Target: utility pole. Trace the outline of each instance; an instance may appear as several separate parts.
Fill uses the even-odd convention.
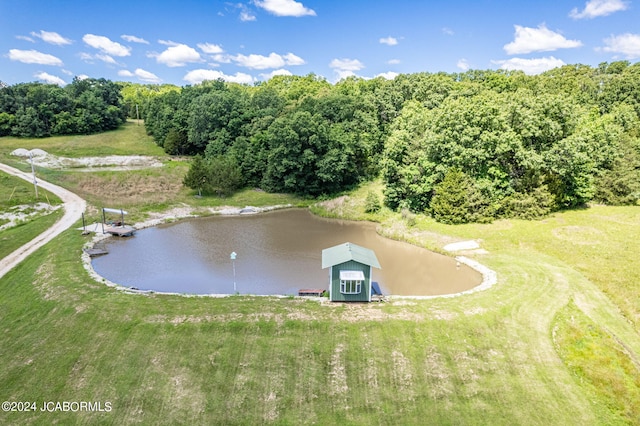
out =
[[[29,151],[29,155],[31,166],[33,179],[33,183],[35,188],[35,191],[36,199],[38,199],[38,188],[34,165],[33,159],[31,151]]]

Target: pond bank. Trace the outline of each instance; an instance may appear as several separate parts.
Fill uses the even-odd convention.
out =
[[[245,253],[244,259],[256,267],[263,264],[264,271],[253,277],[247,271],[243,295],[255,295],[297,294],[297,288],[289,288],[294,283],[301,280],[324,284],[324,273],[320,276],[309,262],[316,251],[336,243],[336,234],[382,251],[378,254],[388,259],[379,279],[388,286],[383,292],[399,298],[430,298],[465,294],[487,288],[496,283],[495,274],[475,261],[464,257],[442,256],[436,253],[418,254],[419,246],[415,244],[400,246],[397,239],[387,239],[372,225],[326,220],[308,213],[290,211],[276,216],[266,216],[247,222],[239,218],[213,222],[189,221],[173,225],[163,230],[155,229],[128,244],[115,241],[109,243],[113,258],[92,260],[88,254],[83,254],[85,268],[98,281],[117,288],[138,293],[179,294],[216,295],[234,293],[226,289],[226,255],[220,251],[222,247],[233,247],[239,241],[245,241],[250,251]],[[137,229],[173,222],[178,219],[214,215],[237,216],[249,215],[291,207],[286,205],[261,208],[223,208],[205,211],[195,211],[187,206],[175,208],[162,214],[152,214],[148,220],[135,225]],[[301,253],[303,262],[287,273],[291,266],[278,266],[284,255],[289,263],[295,254],[284,254],[287,250]],[[190,266],[186,275],[176,275],[175,261],[185,254],[194,251],[178,263]],[[98,233],[87,245],[91,248],[106,237]],[[299,238],[287,235],[286,229],[297,226]],[[276,254],[272,264],[264,255],[272,252],[275,246]],[[219,241],[212,246],[199,246],[207,241]],[[233,223],[245,223],[236,233]],[[313,241],[313,245],[304,244],[298,248],[300,241]],[[301,273],[300,267],[307,271],[312,268],[314,274]],[[174,239],[185,231],[187,239]],[[267,282],[279,283],[270,290]],[[117,270],[111,269],[114,261],[120,266]],[[120,286],[110,280],[128,284]],[[188,235],[193,235],[197,239],[189,240]],[[172,251],[177,247],[183,247],[177,252]],[[331,229],[325,229],[331,221]]]

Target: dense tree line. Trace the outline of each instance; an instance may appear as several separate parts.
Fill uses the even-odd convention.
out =
[[[381,177],[385,185],[384,203],[391,208],[428,213],[442,222],[458,223],[506,217],[536,218],[558,209],[578,207],[592,201],[613,204],[638,204],[640,200],[640,65],[621,61],[593,66],[569,65],[531,77],[521,72],[472,70],[464,73],[422,73],[399,75],[394,80],[349,78],[334,84],[312,74],[305,76],[279,76],[252,86],[210,80],[196,86],[146,85],[115,83],[102,79],[77,80],[65,87],[33,83],[0,87],[0,135],[32,136],[97,132],[117,127],[127,117],[144,119],[147,131],[168,154],[196,156],[184,184],[204,193],[225,194],[244,186],[315,196],[338,193],[365,180]]]
[[[72,83],[64,87],[52,84],[32,83],[24,83],[8,86],[0,87],[0,136],[39,137],[70,134],[89,134],[117,128],[126,118],[126,112],[123,107],[120,88],[117,84],[105,79],[81,79],[75,78]]]
[[[536,218],[558,209],[576,207],[592,201],[616,204],[636,204],[640,198],[640,66],[623,61],[592,67],[580,65],[564,66],[533,77],[517,72],[475,70],[459,74],[423,73],[397,76],[394,80],[349,78],[332,85],[313,74],[305,77],[281,76],[251,87],[215,81],[150,97],[145,104],[145,121],[149,132],[168,153],[204,156],[196,165],[200,181],[186,180],[195,189],[220,187],[216,184],[202,185],[216,173],[205,170],[222,166],[232,174],[234,185],[252,185],[266,190],[315,195],[335,193],[367,179],[381,175],[385,184],[385,203],[392,208],[430,213],[439,220],[454,223],[489,220],[499,217]]]
[[[313,75],[303,77],[281,76],[252,87],[214,81],[153,97],[145,106],[145,124],[148,131],[169,154],[200,154],[206,159],[226,158],[240,170],[243,184],[262,188],[268,191],[316,195],[334,193],[377,175],[387,129],[402,104],[386,106],[384,91],[392,87],[389,81],[381,79],[371,82],[352,79],[333,85]],[[197,162],[197,168],[219,162]]]
[[[499,217],[538,217],[554,210],[581,206],[590,201],[618,204],[636,204],[640,198],[640,64],[630,66],[626,61],[593,68],[581,66],[566,66],[531,78],[520,73],[470,72],[456,77],[446,98],[436,98],[437,103],[408,101],[395,123],[385,146],[383,175],[386,186],[386,203],[392,207],[431,213],[439,221],[454,223],[489,220]]]

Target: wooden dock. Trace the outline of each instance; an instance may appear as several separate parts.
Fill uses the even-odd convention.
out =
[[[112,227],[105,229],[105,233],[107,233],[116,236],[123,237],[127,237],[131,236],[135,233],[136,229],[132,227],[128,226],[112,226]]]
[[[84,248],[83,251],[89,255],[91,257],[96,257],[102,255],[108,254],[108,251],[104,249],[100,248],[94,248]]]
[[[297,292],[299,296],[322,296],[325,290],[323,289],[301,289]]]

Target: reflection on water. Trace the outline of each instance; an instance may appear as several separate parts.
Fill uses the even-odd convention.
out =
[[[242,294],[277,295],[297,294],[300,288],[328,288],[328,270],[321,270],[321,253],[323,249],[346,242],[351,242],[374,250],[383,269],[373,269],[373,280],[379,282],[384,293],[398,295],[432,295],[456,293],[478,286],[483,278],[479,273],[465,265],[457,266],[454,259],[418,247],[384,238],[376,234],[374,224],[318,218],[304,209],[291,209],[256,215],[191,219],[138,231],[134,237],[123,239],[110,238],[107,243],[108,255],[93,259],[93,266],[96,272],[115,283],[144,290],[200,294],[234,294],[234,274],[230,254],[236,251],[235,276],[237,292]]]

